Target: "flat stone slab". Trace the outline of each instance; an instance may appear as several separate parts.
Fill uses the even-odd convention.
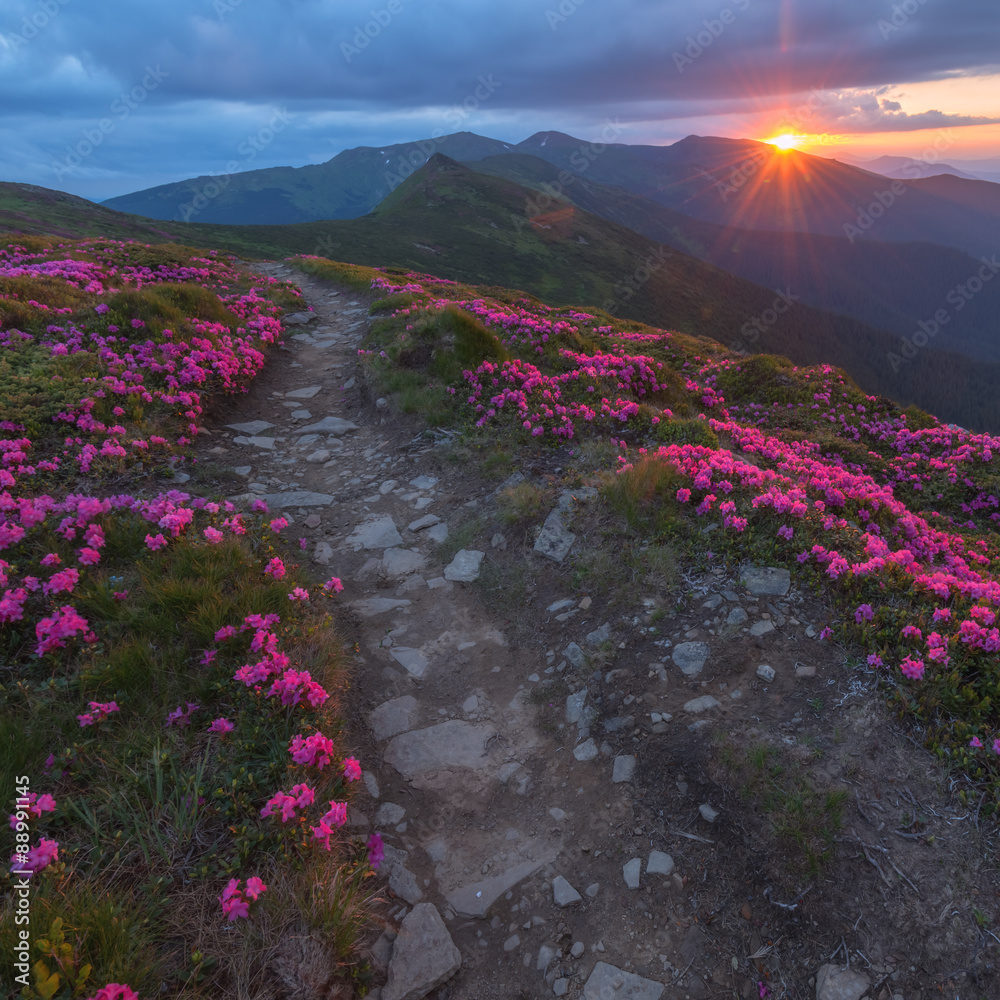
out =
[[[438,482],[438,478],[425,475],[421,475],[410,480],[410,485],[419,490],[425,490],[433,488]]]
[[[338,437],[350,431],[359,429],[357,425],[351,421],[333,416],[328,416],[315,423],[297,429],[293,432],[298,435],[310,433],[324,433]]]
[[[553,862],[558,852],[554,847],[542,851],[538,857],[520,863],[502,873],[450,892],[446,897],[448,903],[458,916],[470,918],[482,918],[486,916],[489,909],[500,897],[511,890],[515,885],[534,874],[544,866]]]
[[[742,607],[732,608],[726,619],[726,624],[731,626],[742,624],[748,620],[748,614]]]
[[[407,670],[410,675],[416,678],[421,678],[426,671],[429,662],[426,657],[420,650],[407,647],[398,646],[390,649],[390,655]]]
[[[556,905],[560,907],[564,907],[581,902],[582,898],[579,892],[562,876],[556,876],[552,881],[553,898]]]
[[[771,567],[758,567],[750,566],[743,569],[741,575],[742,582],[749,592],[756,596],[785,596],[790,588],[790,572],[786,569]]]
[[[370,617],[410,606],[411,602],[405,599],[393,598],[364,598],[352,602],[347,606],[355,613],[363,617]]]
[[[563,521],[563,512],[561,508],[556,508],[547,517],[533,548],[535,552],[552,560],[561,563],[569,552],[577,536],[568,530]]]
[[[663,984],[629,973],[603,962],[598,962],[594,968],[584,987],[582,995],[583,1000],[660,1000],[665,988]],[[383,1000],[393,1000],[386,998],[383,990]]]
[[[675,864],[671,856],[664,852],[654,850],[650,852],[647,863],[646,872],[650,875],[654,874],[664,876],[669,876],[674,870]]]
[[[423,891],[417,883],[416,877],[402,863],[396,863],[391,868],[389,875],[389,888],[398,896],[402,898],[411,905],[418,903],[423,896]]]
[[[704,642],[693,641],[681,643],[674,647],[672,654],[673,661],[680,669],[685,676],[694,677],[700,674],[710,653],[710,647]]]
[[[442,520],[439,516],[432,514],[427,514],[420,518],[413,521],[407,526],[409,531],[413,532],[417,532],[421,530],[438,524]]]
[[[486,743],[496,735],[496,728],[486,723],[475,724],[460,720],[449,720],[431,727],[395,736],[387,746],[384,756],[385,762],[391,764],[405,779],[410,780],[431,771],[455,768],[477,770],[489,765]]]
[[[287,314],[281,317],[282,324],[286,326],[297,326],[306,325],[318,319],[318,315],[314,312],[302,311]]]
[[[276,425],[263,420],[255,420],[253,421],[226,425],[227,428],[234,430],[241,434],[251,435],[252,436],[260,434],[264,431]]]
[[[259,436],[247,436],[239,435],[233,438],[233,443],[240,446],[251,447],[255,447],[264,450],[274,450],[275,441],[275,437]]]
[[[285,492],[270,494],[247,494],[237,499],[244,500],[260,499],[267,503],[269,509],[277,509],[293,507],[328,506],[333,503],[334,497],[330,495],[317,493],[311,491],[294,490]]]
[[[403,920],[394,943],[387,975],[387,982],[381,993],[382,1000],[421,1000],[452,977],[461,966],[462,958],[435,906],[430,903],[418,903]]]
[[[623,878],[628,889],[639,889],[642,863],[640,858],[632,858],[623,867]]]
[[[483,551],[462,549],[457,552],[453,560],[444,570],[444,576],[446,580],[457,582],[472,582],[478,578],[482,561],[485,555]]]
[[[364,549],[383,549],[400,546],[403,541],[392,518],[386,514],[367,521],[355,527],[351,534],[345,542],[356,550]]]
[[[711,695],[704,695],[684,703],[684,711],[692,714],[696,714],[711,710],[720,707],[720,702]]]
[[[382,563],[385,573],[391,578],[403,577],[419,571],[426,566],[427,560],[422,554],[413,550],[392,547],[385,550]]]
[[[584,742],[575,747],[573,753],[575,759],[582,762],[594,760],[598,756],[599,751],[593,738],[589,738]]]
[[[418,703],[416,698],[410,695],[407,695],[388,701],[376,707],[369,715],[369,721],[376,741],[383,741],[399,734],[410,730],[416,717]]]
[[[310,387],[305,387],[289,391],[285,393],[285,398],[290,399],[312,399],[322,390],[322,386],[312,386]]]
[[[633,755],[621,755],[614,758],[613,771],[612,779],[613,783],[620,783],[628,781],[633,777],[636,769],[636,757]]]
[[[772,621],[766,619],[758,622],[751,626],[749,631],[752,636],[759,637],[775,631],[775,627]]]

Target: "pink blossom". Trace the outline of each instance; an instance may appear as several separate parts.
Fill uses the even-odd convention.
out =
[[[362,775],[362,770],[359,762],[354,757],[349,757],[344,760],[343,765],[344,776],[349,781],[355,781],[361,779]]]
[[[293,760],[297,763],[309,766],[314,766],[321,770],[330,763],[334,748],[332,740],[317,732],[304,739],[300,734],[293,737],[289,750]]]
[[[283,517],[279,517],[272,520],[269,524],[270,530],[277,533],[284,529],[290,523]]]
[[[214,638],[217,641],[224,641],[236,635],[238,630],[233,626],[228,625],[222,627],[215,633]]]
[[[373,869],[378,870],[384,858],[384,847],[381,836],[376,832],[370,835],[366,844],[369,864]]]
[[[333,577],[322,585],[325,592],[332,593],[339,593],[343,591],[344,587],[341,580],[335,577]]]
[[[284,564],[280,557],[274,557],[269,562],[265,568],[264,573],[271,576],[276,580],[283,578],[286,572]]]
[[[145,541],[147,546],[154,551],[163,547],[167,544],[167,540],[162,533],[159,533],[154,536],[150,534],[146,534]]]
[[[983,743],[978,736],[973,736],[970,741],[969,744],[970,747],[976,749],[983,747]]]
[[[225,718],[221,717],[214,720],[208,727],[208,731],[224,736],[228,733],[233,731],[235,725]]]
[[[62,561],[60,557],[55,553],[49,553],[39,561],[41,565],[47,568],[52,566],[59,565]]]
[[[180,728],[188,726],[191,721],[190,717],[194,712],[199,710],[200,706],[195,703],[187,702],[185,708],[179,706],[174,710],[169,713],[165,724],[167,728],[175,725]]]
[[[299,539],[299,546],[300,550],[304,551],[308,548],[308,543],[307,538],[303,537]]]
[[[867,661],[870,667],[883,667],[883,662],[882,657],[877,654],[873,653],[868,655]]]
[[[210,544],[217,545],[222,541],[224,537],[223,533],[214,527],[208,526],[203,531],[203,535]]]
[[[109,983],[103,987],[92,997],[87,998],[87,1000],[139,1000],[138,994],[129,986],[125,984]],[[102,311],[106,312],[108,307],[103,305],[96,307],[97,311]]]
[[[302,602],[310,600],[308,591],[299,587],[295,587],[288,595],[288,599],[292,601],[298,601]]]
[[[872,621],[874,614],[873,610],[869,604],[860,604],[855,611],[855,621],[859,624],[863,621]]]
[[[923,660],[918,658],[905,657],[901,664],[900,668],[903,674],[907,677],[914,680],[918,680],[922,679],[924,673],[925,667]]]
[[[89,704],[90,712],[77,716],[80,726],[85,727],[103,722],[109,715],[120,711],[119,707],[115,701],[104,703],[92,701]]]
[[[41,838],[38,844],[23,854],[15,854],[12,858],[12,869],[25,874],[34,875],[41,871],[58,858],[59,843],[50,839]]]
[[[346,823],[347,813],[347,802],[341,803],[330,800],[330,809],[322,818],[322,822],[331,827],[338,827],[342,826]]]

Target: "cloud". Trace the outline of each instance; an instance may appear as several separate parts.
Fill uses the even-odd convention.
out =
[[[172,0],[169,4],[114,0],[8,0],[0,13],[0,134],[18,138],[0,153],[3,177],[52,184],[51,162],[103,117],[116,99],[139,85],[151,67],[169,75],[66,183],[106,197],[128,189],[99,185],[99,176],[137,187],[212,170],[258,121],[282,107],[299,117],[261,159],[273,163],[304,163],[358,144],[387,143],[426,136],[445,113],[472,93],[480,76],[492,75],[501,86],[462,126],[514,142],[541,127],[595,133],[606,116],[645,124],[644,139],[658,122],[661,137],[682,120],[704,134],[744,113],[777,107],[811,91],[829,95],[822,119],[830,132],[863,132],[977,124],[995,119],[900,107],[885,87],[999,70],[1000,26],[993,0],[951,0],[947,5],[911,0],[914,11],[892,24],[892,5],[860,0],[701,0],[690,6],[652,0],[624,0],[602,5],[592,0],[507,0],[499,5],[476,0]]]

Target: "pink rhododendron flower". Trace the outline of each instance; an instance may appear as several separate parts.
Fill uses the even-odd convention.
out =
[[[84,565],[97,565],[100,561],[100,552],[93,548],[85,547],[80,550],[78,554],[78,561]]]
[[[293,760],[297,763],[309,766],[314,766],[321,770],[330,763],[334,749],[332,740],[317,732],[304,739],[300,734],[293,737],[289,750]]]
[[[222,541],[224,537],[223,533],[214,527],[208,526],[203,531],[203,535],[210,544],[217,545]]]
[[[322,585],[325,592],[332,593],[339,593],[343,591],[344,587],[341,580],[339,578],[333,577]]]
[[[251,876],[246,880],[245,896],[252,901],[256,900],[260,894],[267,890],[267,887],[258,876]]]
[[[204,652],[200,661],[201,664],[208,666],[216,659],[218,650],[208,649],[204,651]]]
[[[223,737],[234,729],[234,724],[224,718],[220,717],[212,722],[208,727],[208,731],[216,733]]]
[[[41,838],[37,846],[22,854],[18,853],[13,856],[11,868],[25,874],[34,875],[41,871],[58,858],[59,843],[49,839]]]
[[[883,661],[880,655],[873,653],[868,656],[867,661],[870,667],[879,667],[883,666]]]
[[[109,983],[103,987],[92,997],[87,998],[87,1000],[139,1000],[138,994],[129,986],[125,984]],[[102,305],[97,307],[97,311],[107,311],[107,306]]]
[[[90,712],[77,716],[80,727],[84,727],[96,724],[104,721],[110,714],[121,711],[115,700],[107,703],[102,703],[91,701],[89,704]]]
[[[863,621],[871,621],[874,615],[873,610],[869,604],[860,604],[855,611],[855,621],[859,624]]]
[[[305,551],[308,546],[308,542],[306,538],[303,537],[299,539],[299,546],[300,550]]]
[[[200,706],[195,703],[187,702],[185,708],[179,706],[174,710],[169,713],[165,724],[166,728],[172,726],[185,727],[191,723],[190,717],[194,712],[199,710]]]
[[[349,781],[353,781],[360,780],[362,776],[362,768],[356,758],[350,757],[344,760],[343,769],[345,778]]]
[[[826,627],[819,633],[819,640],[826,640],[830,639],[833,635],[833,631],[830,627]]]
[[[996,738],[993,743],[993,749],[994,753],[1000,755],[1000,738]]]
[[[378,833],[374,833],[369,836],[366,845],[369,864],[373,869],[378,870],[384,858],[384,845],[381,837]]]
[[[269,525],[270,530],[277,533],[287,527],[289,522],[283,517],[279,517],[272,520]]]
[[[268,505],[264,500],[256,499],[250,504],[250,510],[255,513],[268,513]]]
[[[292,601],[309,601],[309,595],[308,591],[299,587],[295,587],[288,595],[288,599]]]
[[[287,572],[283,562],[280,557],[273,557],[263,571],[265,574],[270,575],[276,580],[283,578]]]
[[[983,747],[983,743],[978,736],[973,736],[969,743],[969,747],[977,749]]]
[[[35,793],[29,793],[27,802],[19,804],[16,812],[9,816],[10,828],[16,830],[19,822],[31,822],[40,818],[44,813],[54,811],[56,807],[56,802],[52,795],[47,793],[40,796]]]
[[[236,635],[238,631],[234,626],[229,625],[221,627],[215,634],[213,638],[217,641],[223,641]]]
[[[49,553],[40,560],[40,564],[46,568],[58,565],[62,562],[61,558],[55,553]]]
[[[331,827],[338,827],[342,826],[346,823],[347,813],[347,802],[340,803],[330,800],[330,809],[322,818],[322,822]]]
[[[267,890],[267,886],[257,876],[253,876],[248,879],[245,891],[239,888],[239,880],[234,878],[230,880],[219,899],[223,913],[228,921],[247,918],[249,914],[249,902],[255,901],[261,893]]]
[[[147,534],[145,540],[147,546],[152,550],[157,550],[163,547],[167,544],[167,541],[161,532],[156,535]]]
[[[925,667],[923,659],[907,657],[901,663],[900,668],[903,674],[907,677],[914,680],[920,680],[923,676]]]

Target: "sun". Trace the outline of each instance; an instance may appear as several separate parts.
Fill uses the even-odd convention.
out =
[[[789,150],[798,146],[804,137],[789,133],[785,133],[775,137],[765,140],[768,143],[773,145],[782,150]]]

